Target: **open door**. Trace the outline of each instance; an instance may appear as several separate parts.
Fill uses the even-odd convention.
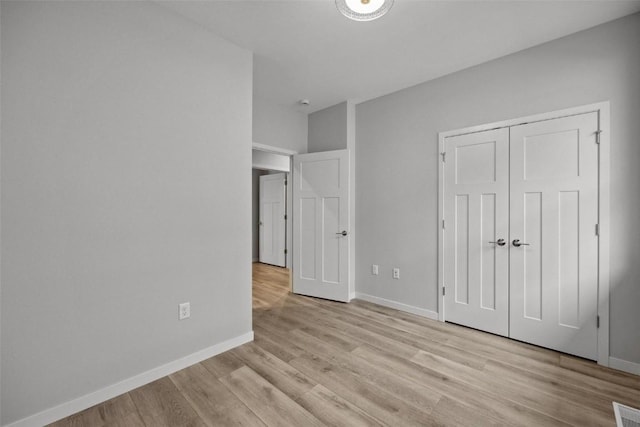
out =
[[[286,228],[286,173],[279,173],[260,176],[260,196],[259,212],[260,217],[259,258],[260,262],[278,266],[285,267],[285,252],[286,246],[285,242]]]
[[[293,293],[345,302],[349,302],[349,196],[349,150],[337,150],[310,154],[294,155],[293,160],[293,214],[294,218],[293,267]]]

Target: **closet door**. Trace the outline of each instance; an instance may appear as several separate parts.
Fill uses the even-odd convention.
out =
[[[445,312],[446,320],[501,335],[508,336],[508,265],[509,153],[509,129],[501,129],[451,137],[445,140],[446,157],[444,191],[445,215],[444,252]]]
[[[595,139],[598,126],[597,112],[516,126],[510,128],[510,273],[510,337],[590,359],[597,360],[597,342],[598,238],[595,231],[598,218],[598,146]]]

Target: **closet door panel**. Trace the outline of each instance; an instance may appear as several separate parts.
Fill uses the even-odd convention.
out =
[[[446,231],[444,235],[444,280],[446,289],[445,300],[445,317],[448,321],[476,328],[504,336],[508,336],[508,245],[501,245],[495,242],[508,239],[508,128],[446,138],[445,143],[446,155],[444,193]]]
[[[598,146],[595,139],[598,126],[597,112],[515,126],[510,131],[510,337],[594,360],[597,356],[598,237],[595,230],[598,219]]]

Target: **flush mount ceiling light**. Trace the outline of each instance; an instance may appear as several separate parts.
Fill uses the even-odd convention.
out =
[[[394,0],[336,0],[336,5],[339,11],[345,16],[350,19],[358,21],[369,21],[377,19],[387,13],[393,4]]]

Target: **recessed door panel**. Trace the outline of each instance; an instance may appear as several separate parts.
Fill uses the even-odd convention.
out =
[[[496,141],[486,141],[476,144],[462,145],[455,148],[456,166],[456,184],[481,183],[490,183],[495,181],[496,177]]]
[[[524,293],[524,316],[530,319],[541,320],[542,316],[542,252],[543,248],[542,235],[542,194],[539,192],[529,192],[524,195],[524,223],[523,242],[529,242],[529,246],[526,251],[523,251],[523,271],[522,280],[513,282],[513,286],[522,286]]]
[[[580,250],[579,227],[579,191],[560,191],[559,196],[559,215],[558,268],[559,272],[558,277],[558,305],[559,309],[558,318],[559,325],[568,327],[579,328],[580,309],[579,288],[580,281],[579,272],[579,254]]]
[[[336,197],[327,197],[323,199],[323,229],[322,233],[323,237],[323,260],[322,264],[323,270],[323,282],[337,284],[340,282],[340,268],[341,242],[343,238],[342,234],[337,234],[336,230],[340,230],[340,198]]]
[[[469,195],[456,195],[455,206],[456,206],[455,217],[455,233],[456,237],[455,266],[455,302],[465,304],[469,303],[469,231]]]
[[[340,186],[340,161],[336,159],[327,160],[309,161],[300,164],[300,174],[301,178],[300,185],[300,190],[305,191],[336,191]]]
[[[579,175],[579,129],[569,129],[562,131],[527,136],[523,138],[524,150],[524,167],[523,171],[525,180],[546,180],[554,178],[559,179],[570,177],[575,177]],[[553,153],[551,157],[548,154]]]
[[[316,198],[302,198],[299,203],[300,207],[299,218],[300,229],[298,250],[295,253],[296,258],[299,259],[299,273],[300,277],[306,280],[316,280],[316,237],[317,233],[316,208]]]
[[[481,259],[481,280],[480,284],[481,292],[481,299],[480,304],[483,309],[495,310],[496,284],[496,252],[497,248],[495,244],[489,244],[487,245],[482,245],[480,253]],[[483,194],[481,197],[481,242],[488,241],[496,236],[496,194]]]

